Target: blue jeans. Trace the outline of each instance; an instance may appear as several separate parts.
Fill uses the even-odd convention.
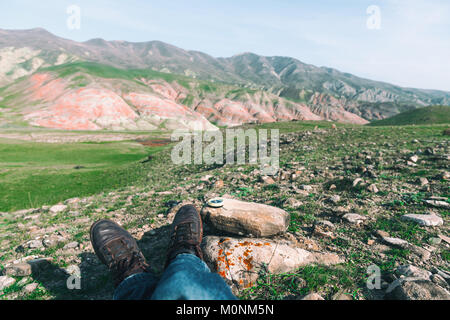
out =
[[[231,290],[224,280],[220,275],[211,272],[206,263],[194,255],[190,254],[179,254],[169,265],[159,281],[157,277],[151,273],[142,273],[133,275],[127,278],[119,284],[114,293],[113,299],[116,300],[215,300],[236,300],[237,298],[232,294]]]

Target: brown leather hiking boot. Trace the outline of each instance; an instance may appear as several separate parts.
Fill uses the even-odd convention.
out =
[[[203,228],[201,216],[193,205],[185,205],[178,210],[171,227],[171,237],[166,263],[166,268],[172,260],[179,254],[184,253],[193,254],[203,260],[203,254],[200,247],[203,235]]]
[[[137,273],[150,272],[150,268],[136,242],[134,238],[125,230],[115,223],[109,220],[101,220],[96,222],[91,226],[90,237],[94,250],[99,259],[109,268],[113,275],[116,287],[127,277]]]

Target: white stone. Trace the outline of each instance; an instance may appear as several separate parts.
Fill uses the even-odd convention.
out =
[[[363,179],[359,178],[358,178],[353,181],[352,186],[355,187],[359,184],[363,182]]]
[[[202,211],[202,216],[216,228],[219,230],[239,235],[251,235],[259,237],[271,236],[286,231],[289,225],[290,215],[285,211],[279,208],[262,204],[246,202],[238,200],[223,198],[223,207],[219,208],[204,207]]]
[[[0,276],[0,290],[6,289],[7,288],[14,284],[16,281],[15,279],[8,276]]]
[[[300,300],[324,300],[324,298],[318,294],[316,293],[311,293],[307,295]]]
[[[401,217],[402,220],[412,221],[424,226],[438,226],[443,225],[443,219],[440,217],[436,215],[430,214],[406,214]]]
[[[73,242],[71,242],[65,245],[63,249],[74,249],[78,247],[79,245],[79,243],[75,241]]]
[[[202,244],[205,260],[210,266],[231,284],[239,288],[243,288],[248,287],[254,284],[258,277],[259,272],[266,269],[269,273],[278,274],[292,271],[302,266],[313,264],[332,265],[344,262],[340,257],[335,254],[321,253],[313,253],[297,247],[288,241],[278,242],[266,239],[260,239],[240,238],[240,239],[211,236],[206,236]]]
[[[343,219],[344,219],[349,222],[352,223],[359,225],[360,224],[365,220],[366,220],[366,217],[362,216],[358,214],[350,213],[343,215]]]
[[[36,283],[31,283],[27,285],[24,288],[24,292],[26,293],[30,293],[36,290],[38,286],[38,284]]]
[[[43,244],[41,240],[32,240],[28,242],[27,243],[27,247],[31,249],[34,249],[43,247]]]
[[[50,212],[55,214],[58,213],[65,211],[67,209],[67,205],[56,205],[52,206],[49,210]]]
[[[408,159],[414,163],[417,163],[418,159],[419,159],[417,155],[413,155],[415,156],[412,156]]]
[[[398,269],[394,272],[400,276],[411,277],[417,278],[421,278],[429,280],[432,274],[431,272],[424,270],[412,265],[403,265],[396,268]]]
[[[446,202],[447,201],[435,200],[424,200],[424,202],[434,207],[443,208],[450,208],[450,203]]]
[[[308,191],[312,191],[313,189],[311,186],[307,185],[301,185],[300,188],[301,190]]]
[[[330,202],[332,202],[336,204],[337,203],[341,200],[340,196],[338,195],[334,195],[330,197]]]
[[[387,237],[383,237],[383,241],[389,245],[404,248],[410,245],[409,244],[406,240],[405,240],[398,238]]]

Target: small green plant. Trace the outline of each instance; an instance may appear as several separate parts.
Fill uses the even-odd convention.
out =
[[[450,262],[450,250],[444,250],[441,254],[442,259],[445,261]]]

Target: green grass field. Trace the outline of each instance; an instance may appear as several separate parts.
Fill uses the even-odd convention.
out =
[[[138,164],[140,160],[161,149],[155,147],[149,148],[133,142],[83,143],[50,144],[46,143],[25,142],[16,140],[0,139],[0,211],[9,211],[54,204],[69,198],[89,195],[102,191],[125,186],[139,179],[141,174]]]
[[[409,111],[403,112],[392,117],[378,121],[374,121],[369,125],[374,126],[383,126],[406,125],[427,125],[446,124],[450,123],[450,106],[430,106]]]
[[[176,165],[171,160],[170,147],[149,149],[133,142],[43,144],[0,139],[0,212],[30,207],[39,208],[38,212],[2,214],[0,218],[0,272],[12,262],[32,255],[48,258],[52,261],[42,272],[26,277],[15,276],[16,283],[0,292],[0,300],[37,299],[110,299],[115,289],[109,272],[89,248],[89,229],[93,221],[111,218],[135,235],[144,254],[158,273],[163,270],[169,239],[170,216],[175,210],[169,208],[172,201],[188,201],[199,206],[212,196],[231,195],[237,199],[278,207],[290,213],[289,238],[297,241],[295,245],[308,251],[337,254],[344,259],[343,263],[331,266],[317,264],[303,266],[280,275],[263,269],[258,271],[259,277],[252,287],[241,290],[237,296],[242,299],[297,299],[313,291],[328,300],[341,296],[353,299],[379,299],[378,295],[367,289],[367,267],[374,265],[380,266],[383,281],[391,282],[391,275],[398,266],[409,264],[428,269],[435,267],[448,272],[449,252],[445,242],[434,244],[435,249],[431,259],[425,260],[411,249],[388,248],[376,234],[377,229],[386,232],[392,237],[399,238],[415,246],[425,248],[440,234],[449,235],[448,208],[432,208],[422,201],[434,195],[450,201],[449,184],[442,174],[448,170],[449,137],[442,134],[443,125],[387,126],[379,127],[335,124],[327,122],[294,121],[260,125],[246,125],[245,128],[280,129],[280,169],[290,174],[300,171],[296,179],[276,180],[272,185],[260,180],[260,165]],[[432,210],[444,219],[443,225],[431,228],[402,220],[404,214],[423,214]],[[68,275],[65,270],[72,265],[78,265],[82,271],[82,290],[68,290],[65,285]],[[40,206],[86,195],[91,197],[69,205],[65,211],[55,214]],[[28,241],[47,237],[62,233],[63,241],[55,245],[36,249],[27,246]],[[311,232],[320,221],[329,221],[332,225],[332,238]],[[356,213],[366,218],[362,224],[347,223],[340,212]],[[38,288],[29,294],[24,287],[30,283],[38,283]],[[420,158],[414,166],[406,164],[412,153]],[[306,194],[293,189],[304,185],[313,187]],[[353,187],[351,182],[361,176],[366,184]],[[80,244],[77,249],[63,248],[73,240]],[[299,200],[301,204],[298,208],[289,204],[290,199]],[[422,187],[418,182],[419,177],[427,178],[428,184]],[[207,228],[206,235],[220,235],[212,228]],[[367,187],[374,183],[380,192],[372,192]],[[335,194],[341,198],[337,203],[329,201]],[[213,181],[223,181],[223,187],[217,187]],[[150,153],[153,160],[141,163]],[[209,183],[204,182],[204,176],[212,176]],[[86,168],[74,170],[77,165]]]

